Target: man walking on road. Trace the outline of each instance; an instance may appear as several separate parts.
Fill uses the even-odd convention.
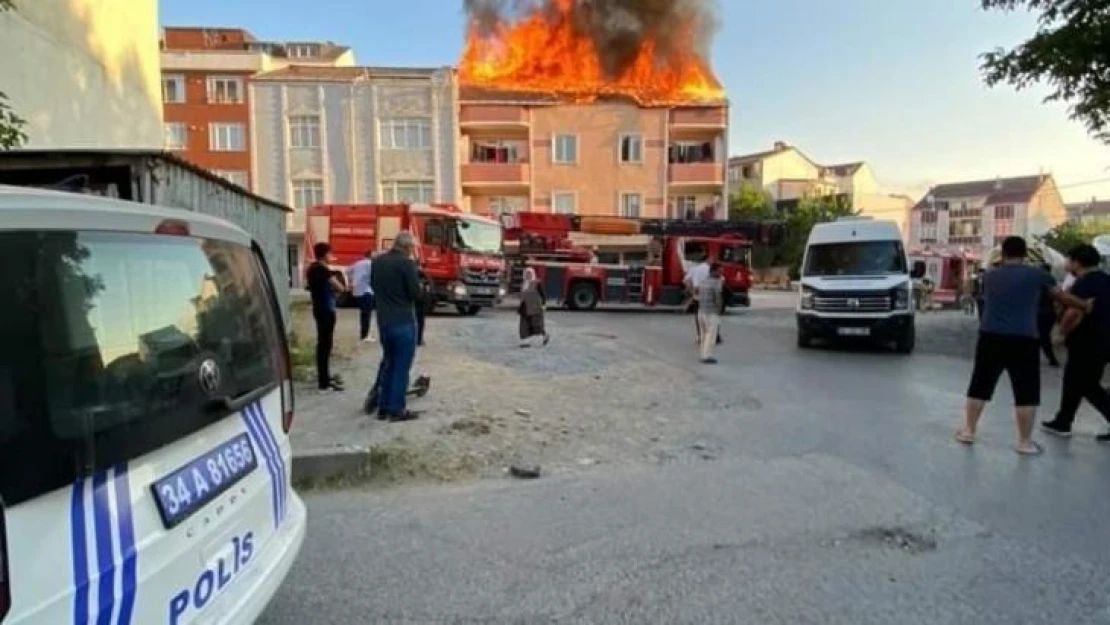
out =
[[[357,261],[350,269],[350,274],[352,293],[358,304],[359,310],[360,330],[359,339],[364,342],[372,342],[371,327],[372,316],[375,304],[373,291],[370,286],[372,267],[372,251],[367,250],[363,258]]]
[[[1094,298],[1093,310],[1088,315],[1074,308],[1066,310],[1061,320],[1061,332],[1065,335],[1068,353],[1063,375],[1063,386],[1059,410],[1053,420],[1041,424],[1046,433],[1069,438],[1079,405],[1084,398],[1106,419],[1110,422],[1110,394],[1102,387],[1101,382],[1110,351],[1110,276],[1098,269],[1101,259],[1097,249],[1089,245],[1079,245],[1069,253],[1069,272],[1076,277],[1071,289],[1072,294],[1083,299]],[[1110,432],[1095,437],[1099,442],[1110,443]]]
[[[699,316],[700,306],[697,294],[697,288],[700,284],[710,273],[710,265],[707,255],[688,269],[684,277],[684,284],[689,294],[689,303],[686,307],[688,312],[693,312],[695,320],[695,332],[696,344],[700,346],[702,341],[703,331]],[[718,327],[714,343],[719,345],[722,341]]]
[[[411,367],[415,356],[417,341],[416,305],[419,297],[418,269],[412,258],[415,246],[413,236],[410,232],[405,231],[398,234],[390,251],[375,259],[371,279],[371,289],[375,296],[378,317],[379,335],[383,354],[375,386],[378,390],[378,404],[379,418],[393,422],[414,420],[418,415],[406,409],[406,395]],[[369,408],[374,394],[373,388],[366,402]]]
[[[709,274],[702,279],[696,288],[696,300],[698,304],[697,320],[700,331],[700,356],[702,364],[716,364],[717,361],[713,354],[720,321],[719,311],[721,307],[723,287],[719,263],[714,263],[709,266]]]
[[[1014,396],[1018,438],[1015,451],[1024,455],[1036,455],[1043,451],[1042,447],[1031,439],[1036,410],[1040,400],[1040,352],[1036,319],[1040,297],[1045,294],[1068,306],[1086,308],[1088,303],[1062,292],[1051,276],[1040,269],[1026,264],[1027,244],[1021,237],[1011,236],[1002,241],[1002,263],[984,275],[982,283],[984,306],[971,379],[967,393],[965,421],[954,437],[959,443],[973,444],[985,404],[990,401],[1001,374],[1005,371],[1009,376]]]
[[[336,322],[336,297],[343,289],[342,285],[333,274],[329,263],[330,247],[326,242],[316,243],[313,249],[315,260],[308,268],[306,274],[307,287],[310,293],[317,334],[316,363],[318,378],[318,388],[322,391],[343,391],[342,379],[330,374],[330,357],[332,352]]]

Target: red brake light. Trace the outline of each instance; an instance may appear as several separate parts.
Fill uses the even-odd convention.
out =
[[[155,234],[175,236],[191,236],[189,225],[183,221],[170,219],[160,222],[155,230]]]
[[[10,610],[11,606],[11,594],[8,563],[8,557],[6,541],[6,531],[4,515],[4,507],[2,501],[0,501],[0,622],[2,622]]]

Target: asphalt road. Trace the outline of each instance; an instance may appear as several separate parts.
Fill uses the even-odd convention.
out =
[[[720,366],[706,368],[693,361],[689,319],[670,315],[591,314],[590,324],[605,324],[615,334],[642,336],[641,357],[667,360],[703,373],[701,387],[674,391],[708,393],[749,410],[681,416],[704,437],[696,455],[664,465],[600,466],[532,481],[491,480],[465,485],[309,494],[310,529],[300,560],[262,623],[625,623],[1066,624],[1110,623],[1110,500],[1110,450],[1091,439],[1104,425],[1086,409],[1072,441],[1046,440],[1047,454],[1025,459],[1013,453],[1009,389],[1003,383],[974,450],[951,443],[971,363],[927,348],[909,357],[873,351],[797,350],[786,309],[757,301],[758,312],[726,318]],[[1059,388],[1056,372],[1045,369],[1045,405],[1056,405]],[[550,322],[556,328],[579,322],[572,313],[554,313]]]

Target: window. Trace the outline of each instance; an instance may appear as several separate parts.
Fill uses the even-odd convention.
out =
[[[620,162],[627,164],[638,164],[643,162],[643,140],[641,135],[635,134],[630,134],[626,135],[622,135],[620,141]]]
[[[209,103],[226,104],[238,104],[244,102],[243,83],[242,78],[234,77],[209,77],[207,80],[207,100]]]
[[[202,363],[213,360],[221,375],[217,396],[236,397],[278,382],[276,357],[282,342],[274,314],[273,290],[261,270],[261,260],[247,247],[216,240],[119,233],[27,230],[0,233],[0,261],[8,269],[0,275],[0,286],[8,296],[0,317],[0,447],[0,496],[9,507],[72,483],[77,479],[161,448],[229,416],[229,411],[214,407],[211,395],[200,388],[197,374]]]
[[[289,117],[290,146],[294,148],[319,148],[321,143],[320,120],[319,115],[299,115]]]
[[[553,143],[553,162],[563,164],[574,164],[578,162],[577,145],[577,136],[572,134],[560,134],[555,136]]]
[[[232,183],[244,188],[248,188],[248,175],[246,171],[228,170],[215,170],[212,172]]]
[[[526,147],[520,144],[501,141],[475,141],[471,147],[470,163],[521,163],[527,161],[522,155]]]
[[[235,123],[211,123],[209,126],[209,148],[213,151],[224,151],[231,152],[244,151],[246,150],[244,125]]]
[[[676,196],[674,199],[671,217],[677,219],[693,219],[697,217],[697,197],[692,195],[686,195],[684,196]]]
[[[668,149],[668,163],[673,164],[702,163],[710,163],[715,162],[713,146],[712,142],[683,142],[671,145]],[[744,178],[748,178],[746,169],[741,171]]]
[[[801,276],[874,276],[906,273],[905,256],[901,241],[856,241],[858,242],[832,243],[811,245],[806,252]]]
[[[179,122],[169,122],[164,124],[164,146],[166,150],[177,151],[186,150],[188,146],[188,139],[187,124]]]
[[[527,205],[528,198],[521,196],[491,196],[488,202],[489,211],[495,215],[500,215],[518,212],[525,210]]]
[[[1006,237],[1016,234],[1015,229],[1015,209],[1013,205],[1000,205],[994,207],[994,240],[996,245],[1000,244]]]
[[[1015,217],[1014,205],[999,205],[994,207],[994,218],[997,220],[1013,220]]]
[[[919,237],[920,243],[934,243],[937,241],[938,231],[937,222],[938,218],[937,211],[933,210],[923,210],[920,214],[921,225]]]
[[[287,53],[290,58],[313,58],[319,56],[320,46],[316,44],[289,44],[287,47]]]
[[[573,192],[554,192],[551,197],[552,201],[552,209],[554,213],[561,214],[575,214],[577,211],[577,195]]]
[[[630,218],[639,218],[641,215],[642,195],[638,193],[622,193],[620,196],[620,205],[619,209],[621,217]]]
[[[686,241],[683,247],[683,257],[686,262],[698,263],[709,259],[709,248],[708,243],[697,241]]]
[[[430,149],[432,145],[431,132],[431,120],[426,118],[398,118],[383,121],[381,125],[382,133],[381,142],[382,148],[393,149]]]
[[[186,100],[185,87],[185,78],[181,75],[164,75],[162,78],[162,95],[164,103],[184,103]]]
[[[292,184],[293,194],[293,207],[302,210],[312,207],[320,205],[325,203],[323,181],[318,179],[303,179],[299,180],[294,180]]]
[[[433,202],[434,190],[434,183],[430,181],[393,181],[382,184],[382,202],[387,203],[405,203],[426,204]]]

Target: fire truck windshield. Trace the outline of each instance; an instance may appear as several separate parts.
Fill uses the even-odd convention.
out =
[[[724,246],[720,249],[719,261],[728,264],[740,264],[750,266],[751,262],[751,251],[749,247],[745,245],[730,245]]]
[[[482,253],[499,253],[502,249],[502,230],[499,225],[468,219],[457,219],[455,223],[455,244],[458,249]]]

